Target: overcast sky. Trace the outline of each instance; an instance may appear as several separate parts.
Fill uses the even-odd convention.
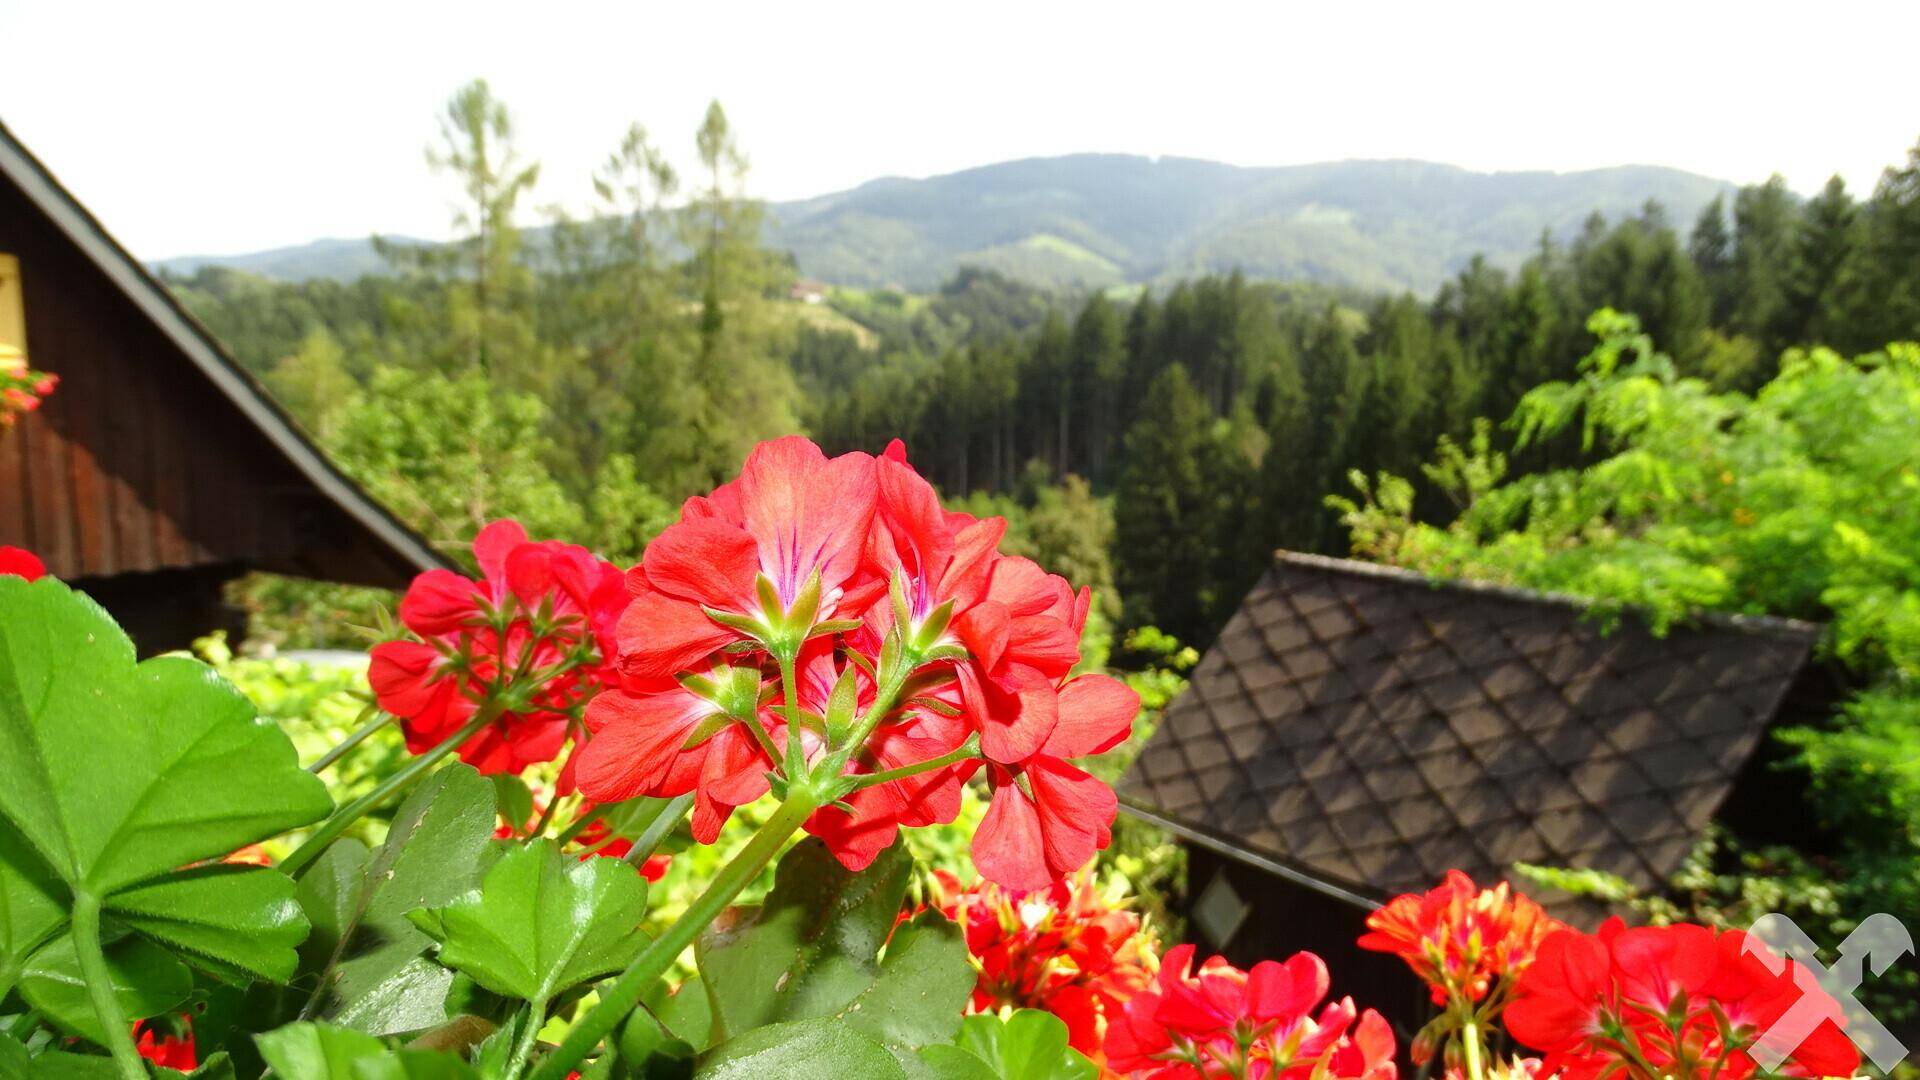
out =
[[[1251,165],[1385,157],[1425,158],[1483,170],[1571,170],[1626,163],[1665,164],[1746,183],[1778,171],[1807,193],[1836,171],[1863,191],[1920,136],[1913,44],[1920,39],[1920,4],[1909,0],[1798,2],[1413,3],[991,2],[577,4],[464,2],[100,4],[75,0],[0,0],[0,118],[140,257],[235,252],[373,232],[445,236],[449,187],[422,160],[441,102],[463,81],[483,75],[512,108],[524,151],[544,165],[534,204],[585,205],[589,172],[635,119],[684,160],[707,100],[722,99],[753,162],[753,193],[784,199],[835,191],[881,175],[926,176],[1005,159],[1091,150],[1191,156]]]

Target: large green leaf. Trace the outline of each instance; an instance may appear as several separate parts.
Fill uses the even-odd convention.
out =
[[[97,604],[50,577],[33,583],[0,576],[0,746],[0,812],[23,834],[62,881],[100,897],[313,821],[332,808],[323,782],[299,768],[292,744],[276,726],[258,718],[248,700],[203,663],[170,655],[136,664],[132,643]]]
[[[908,1075],[887,1049],[834,1018],[822,1018],[777,1024],[753,1030],[719,1047],[694,1073],[698,1080],[813,1080],[905,1080]]]
[[[127,1019],[136,1020],[167,1012],[183,1003],[192,991],[192,976],[188,968],[162,947],[135,936],[128,936],[103,948],[112,992]],[[106,1035],[95,1012],[70,935],[60,936],[36,952],[28,961],[18,982],[21,996],[61,1028],[99,1043]]]
[[[494,788],[469,766],[454,764],[432,773],[399,808],[383,844],[362,869],[355,866],[351,847],[336,859],[319,859],[301,878],[299,896],[322,906],[315,912],[337,944],[318,966],[317,1007],[309,1013],[377,1036],[425,1030],[447,1020],[444,1002],[454,973],[422,956],[432,941],[408,920],[409,911],[445,904],[476,887],[499,849],[492,841],[495,813]],[[347,894],[353,888],[351,903],[336,907]]]
[[[859,874],[848,873],[816,838],[797,844],[778,864],[774,887],[756,913],[739,919],[728,929],[705,932],[696,943],[696,960],[714,1006],[715,1036],[722,1039],[773,1023],[831,1015],[855,1000],[879,975],[878,955],[896,921],[908,883],[912,860],[898,842]]]
[[[951,1041],[976,978],[959,928],[937,913],[927,913],[895,930],[911,860],[897,843],[860,874],[849,873],[815,840],[796,846],[779,864],[774,888],[759,911],[724,932],[711,932],[698,943],[697,957],[715,1012],[715,1035],[723,1040],[709,1059],[735,1061],[743,1052],[737,1044],[760,1045],[759,1027],[824,1018],[888,1051],[902,1070],[912,1075],[925,1070],[916,1052],[924,1046]]]
[[[283,983],[292,977],[298,960],[296,949],[307,935],[308,922],[296,900],[294,881],[272,868],[222,865],[191,870],[115,894],[106,909],[120,922],[141,933],[191,954],[202,964],[238,976],[236,982],[254,978]]]
[[[0,823],[0,998],[5,998],[27,957],[65,924],[69,902],[66,891],[44,862],[29,848],[20,833]]]
[[[1094,1080],[1099,1070],[1084,1056],[1069,1047],[1067,1025],[1057,1017],[1039,1010],[1019,1010],[1006,1020],[992,1014],[966,1017],[954,1044],[926,1046],[920,1052],[921,1059],[939,1080]]]
[[[351,932],[360,916],[366,881],[366,871],[373,854],[362,842],[351,837],[344,837],[334,842],[301,873],[295,884],[295,898],[310,923],[309,935],[299,948],[299,972],[303,975],[319,973],[335,962],[342,943]]]
[[[917,1048],[950,1041],[959,1027],[961,1015],[976,981],[963,935],[956,925],[938,912],[927,912],[899,928],[889,942],[876,979],[861,994],[836,1014],[852,1027],[894,1051],[903,1061],[910,1061]]]
[[[445,905],[412,911],[412,922],[440,944],[438,959],[495,992],[544,1005],[559,992],[625,968],[649,940],[637,930],[646,910],[646,884],[634,868],[616,859],[566,859],[550,839],[512,847],[489,870],[480,888]]]

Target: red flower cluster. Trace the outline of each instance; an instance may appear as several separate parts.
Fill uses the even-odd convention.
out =
[[[1546,939],[1533,966],[1520,977],[1515,998],[1506,1010],[1506,1028],[1520,1042],[1547,1052],[1543,1070],[1573,1080],[1619,1075],[1635,1080],[1743,1079],[1757,1071],[1749,1052],[1773,1024],[1810,994],[1821,998],[1807,1003],[1826,1019],[1792,1050],[1781,1071],[1790,1076],[1851,1077],[1861,1064],[1858,1051],[1832,1018],[1840,1014],[1809,972],[1796,963],[1783,962],[1778,975],[1750,951],[1748,934],[1684,924],[1628,929],[1618,918],[1607,921],[1595,935],[1564,929]]]
[[[1391,1026],[1375,1011],[1358,1012],[1349,997],[1327,1004],[1314,1014],[1330,988],[1326,965],[1312,953],[1299,953],[1284,962],[1264,961],[1243,972],[1218,955],[1193,971],[1194,946],[1184,944],[1166,953],[1154,988],[1134,996],[1107,1032],[1105,1050],[1109,1067],[1140,1080],[1308,1080],[1394,1080],[1397,1072]]]
[[[1453,869],[1440,886],[1424,894],[1408,894],[1397,897],[1367,917],[1368,932],[1357,941],[1361,948],[1399,955],[1430,988],[1435,1005],[1482,1002],[1505,977],[1517,976],[1529,966],[1545,937],[1564,927],[1527,896],[1514,892],[1506,881],[1490,889],[1479,889],[1467,874]]]
[[[978,975],[970,1011],[994,1013],[1004,1007],[1041,1009],[1053,1013],[1067,1023],[1071,1046],[1098,1062],[1109,1018],[1118,1018],[1127,1000],[1150,984],[1148,944],[1137,915],[1109,906],[1084,870],[1036,892],[1008,890],[986,881],[965,889],[942,870],[932,905],[962,926]]]
[[[0,575],[8,575],[19,576],[30,582],[37,580],[45,575],[45,567],[43,562],[31,552],[17,547],[0,545]]]
[[[58,376],[28,369],[24,357],[15,355],[0,355],[0,432],[8,429],[23,415],[37,410],[45,398],[54,392],[59,382]]]
[[[1006,523],[943,510],[931,486],[909,466],[897,441],[878,459],[857,452],[830,459],[805,438],[789,437],[757,446],[737,479],[683,505],[682,518],[653,541],[626,581],[633,600],[618,624],[620,688],[595,698],[585,714],[592,736],[577,758],[580,790],[597,801],[694,793],[693,834],[709,843],[734,808],[763,796],[780,761],[843,760],[850,775],[902,774],[855,789],[806,823],[849,868],[865,867],[900,828],[950,822],[958,813],[960,787],[986,759],[995,794],[973,849],[982,874],[1010,887],[1041,887],[1080,867],[1106,842],[1117,804],[1111,791],[1066,760],[1103,751],[1126,738],[1138,704],[1131,691],[1105,675],[1070,678],[1090,597],[1030,562],[995,550]],[[860,730],[847,730],[856,714],[868,720]]]
[[[399,606],[399,619],[418,639],[382,643],[372,650],[369,679],[381,707],[401,719],[410,751],[421,754],[453,736],[483,708],[496,710],[492,721],[458,748],[461,758],[483,772],[519,771],[530,764],[554,760],[578,725],[578,710],[602,682],[599,670],[612,653],[612,631],[627,600],[620,570],[580,547],[555,541],[531,542],[518,522],[497,521],[482,529],[472,546],[484,576],[478,581],[442,569],[417,576]]]
[[[187,1072],[194,1070],[198,1064],[190,1017],[181,1016],[178,1034],[159,1029],[155,1020],[136,1021],[132,1026],[136,1050],[140,1057],[157,1066]]]

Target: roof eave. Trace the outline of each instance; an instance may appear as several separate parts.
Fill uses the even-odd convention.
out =
[[[137,261],[100,224],[5,127],[0,123],[0,169],[57,228],[178,347],[212,384],[221,391],[318,490],[406,563],[421,571],[453,566],[418,535],[376,503],[332,463],[196,319]]]

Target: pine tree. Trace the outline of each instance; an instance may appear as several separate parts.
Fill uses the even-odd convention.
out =
[[[1787,285],[1796,275],[1795,238],[1797,211],[1783,178],[1776,174],[1763,185],[1745,187],[1736,199],[1734,213],[1735,222],[1731,277],[1734,300],[1726,321],[1728,328],[1761,343],[1763,355],[1777,352],[1782,339],[1781,329],[1787,312]],[[1659,341],[1670,342],[1671,338],[1657,337]]]
[[[1717,195],[1700,213],[1689,240],[1689,255],[1700,274],[1709,299],[1712,323],[1717,326],[1725,325],[1732,308],[1732,239],[1727,226],[1724,196]]]
[[[1829,180],[1820,194],[1806,204],[1799,216],[1795,240],[1797,256],[1786,290],[1786,302],[1780,329],[1783,345],[1805,345],[1824,342],[1843,329],[1842,295],[1847,276],[1855,271],[1850,264],[1861,243],[1858,209],[1838,174]]]
[[[1214,419],[1183,365],[1173,364],[1158,376],[1150,388],[1138,419],[1125,437],[1122,475],[1115,497],[1115,575],[1130,625],[1154,625],[1184,640],[1206,640],[1209,572],[1214,565],[1221,521],[1217,493],[1222,490],[1224,456],[1213,435]]]

